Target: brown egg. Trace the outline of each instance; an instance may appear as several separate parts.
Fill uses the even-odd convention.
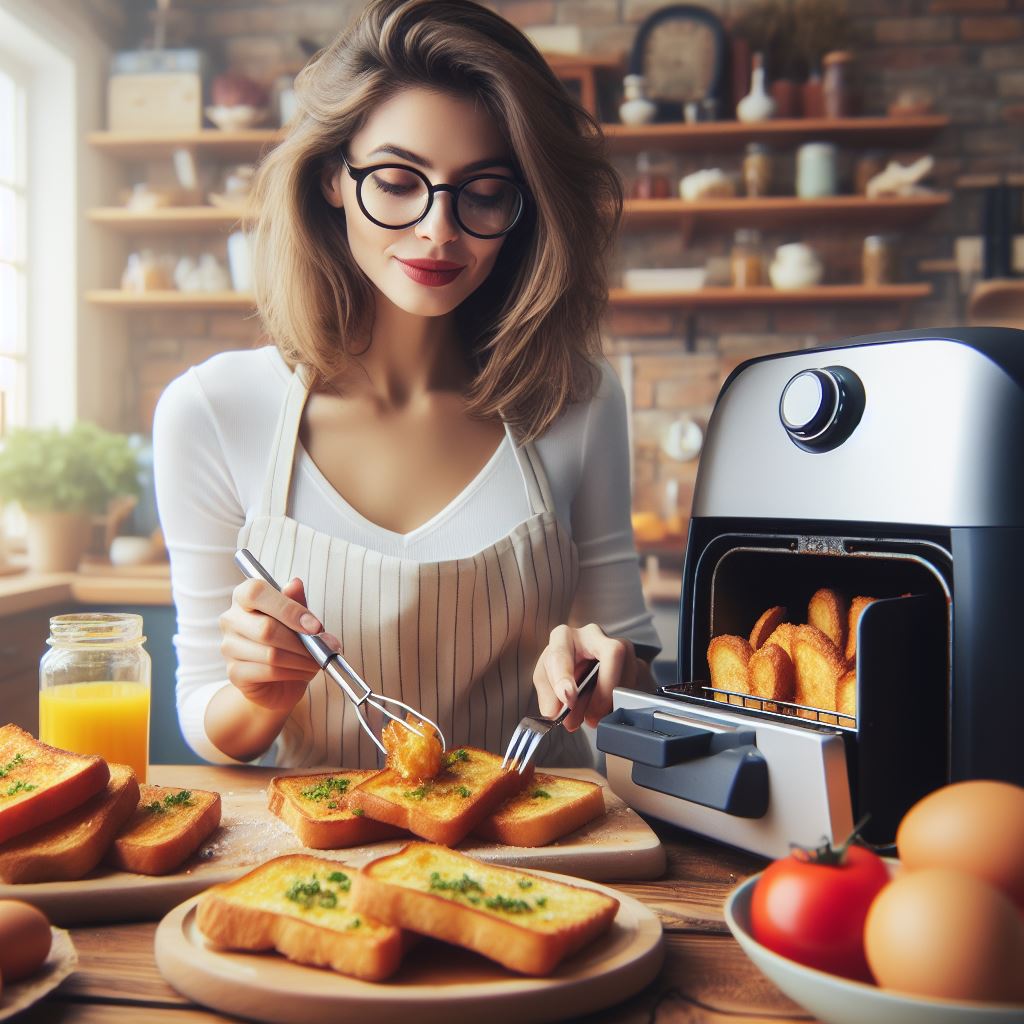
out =
[[[869,909],[864,931],[865,953],[875,979],[881,987],[910,994],[963,1001],[1024,1002],[1024,924],[1014,904],[999,889],[971,875],[950,869],[931,868],[901,873],[880,892]]]
[[[946,867],[966,871],[1003,889],[1019,906],[1024,907],[1024,788],[1004,782],[978,780],[951,784],[933,792],[914,805],[903,818],[896,836],[901,863],[910,870],[932,867]]]
[[[22,901],[2,900],[0,904],[0,973],[6,983],[14,983],[37,970],[46,959],[50,949],[52,936],[49,923],[45,915],[36,908]]]

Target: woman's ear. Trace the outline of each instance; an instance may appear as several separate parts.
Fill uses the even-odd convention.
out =
[[[321,188],[324,196],[329,204],[339,209],[343,208],[343,198],[339,185],[340,169],[336,166],[327,166],[321,173]]]

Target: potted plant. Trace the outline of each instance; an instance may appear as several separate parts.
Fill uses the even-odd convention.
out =
[[[67,430],[56,428],[25,428],[13,430],[0,449],[0,498],[17,502],[25,512],[29,569],[40,573],[75,570],[88,541],[91,517],[105,512],[112,497],[139,494],[137,455],[126,437],[87,423],[78,423]]]

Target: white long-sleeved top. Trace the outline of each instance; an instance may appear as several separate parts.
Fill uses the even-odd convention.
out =
[[[219,354],[171,382],[157,405],[153,435],[156,491],[160,519],[171,562],[172,592],[177,611],[177,705],[183,736],[195,752],[209,761],[231,762],[207,737],[203,720],[212,695],[229,683],[220,647],[219,616],[230,606],[232,590],[242,580],[233,560],[239,529],[256,515],[276,425],[292,372],[275,347]],[[592,400],[570,407],[535,445],[549,480],[557,516],[577,545],[580,573],[570,623],[598,623],[606,633],[656,651],[660,644],[643,599],[631,526],[626,412],[623,391],[608,362],[603,362],[600,385]],[[482,470],[445,508],[410,533],[400,534],[379,527],[358,513],[331,485],[301,446],[297,452],[289,509],[291,517],[313,528],[381,553],[420,562],[468,557],[493,543],[531,515],[519,465],[506,436]]]

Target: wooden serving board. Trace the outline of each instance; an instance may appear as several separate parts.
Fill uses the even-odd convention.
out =
[[[529,1024],[573,1018],[618,1003],[645,986],[659,973],[663,958],[662,928],[657,915],[634,898],[593,883],[544,872],[557,880],[595,889],[619,900],[619,910],[608,933],[564,962],[550,976],[538,978],[520,976],[477,954],[429,939],[417,944],[392,978],[380,983],[365,982],[330,971],[299,965],[273,954],[234,953],[212,947],[196,927],[195,897],[171,911],[157,927],[154,945],[156,962],[165,979],[185,996],[214,1009],[273,1024],[406,1024],[450,1024],[454,1021],[486,1021],[490,1024]]]
[[[250,868],[281,854],[303,852],[344,861],[355,866],[399,848],[405,840],[393,840],[332,851],[308,851],[288,827],[267,809],[267,784],[274,775],[313,773],[316,769],[288,772],[270,768],[194,766],[150,766],[149,783],[218,791],[222,798],[222,825],[179,872],[165,876],[145,876],[101,867],[82,880],[0,886],[0,899],[21,899],[40,907],[55,924],[158,919],[173,907],[215,883],[232,879]],[[474,857],[511,866],[557,871],[580,878],[624,881],[660,877],[666,866],[665,852],[657,836],[643,820],[607,787],[607,781],[593,770],[544,769],[552,774],[562,774],[602,784],[607,814],[548,846],[535,848],[514,847],[482,842],[470,836],[458,848]]]

